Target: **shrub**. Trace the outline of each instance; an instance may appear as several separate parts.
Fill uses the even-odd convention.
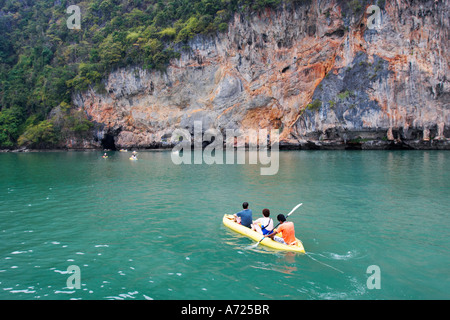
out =
[[[218,27],[219,32],[227,32],[228,30],[228,24],[226,23],[220,23]]]
[[[313,103],[308,104],[306,108],[309,110],[315,111],[316,110],[320,109],[322,106],[322,102],[319,100],[317,99],[312,102]]]
[[[165,39],[167,40],[175,38],[175,37],[177,33],[175,28],[169,27],[170,28],[166,28],[159,32],[160,37],[161,39]]]
[[[341,100],[345,100],[346,99],[350,96],[353,96],[354,95],[351,91],[347,90],[338,94],[338,98]]]
[[[14,107],[9,109],[6,109],[0,112],[0,147],[13,147],[19,135],[20,129],[21,124],[23,120],[22,119],[21,111],[18,107]]]
[[[40,121],[37,125],[32,125],[28,127],[24,133],[19,137],[18,142],[19,146],[35,147],[39,148],[44,147],[51,147],[57,143],[58,139],[55,133],[52,121],[48,120]]]

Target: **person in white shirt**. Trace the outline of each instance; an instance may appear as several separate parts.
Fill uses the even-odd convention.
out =
[[[273,221],[270,217],[270,210],[268,209],[263,209],[262,213],[263,217],[253,221],[252,227],[252,231],[253,230],[264,235],[269,234],[273,229]]]

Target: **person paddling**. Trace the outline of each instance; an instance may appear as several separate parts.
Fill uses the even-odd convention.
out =
[[[248,209],[249,204],[246,202],[245,202],[242,204],[243,210],[235,214],[234,215],[234,220],[238,223],[249,228],[251,228],[252,222],[252,210],[250,209]]]
[[[255,231],[261,234],[266,235],[272,232],[274,226],[273,223],[273,219],[270,218],[270,210],[268,209],[263,209],[262,213],[263,217],[253,221],[252,228]]]
[[[286,221],[286,217],[282,214],[280,214],[276,217],[280,224],[277,228],[273,230],[273,232],[265,236],[283,244],[291,245],[295,244],[297,240],[295,236],[294,222]],[[282,233],[282,237],[276,236],[276,234],[281,232]]]

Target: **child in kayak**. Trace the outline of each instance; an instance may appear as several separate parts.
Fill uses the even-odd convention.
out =
[[[263,217],[253,221],[252,228],[255,231],[261,234],[266,235],[270,233],[273,229],[273,219],[270,218],[270,210],[268,209],[263,209],[262,213]]]
[[[246,202],[244,202],[243,205],[242,204],[244,210],[241,211],[235,214],[234,215],[234,219],[236,222],[249,228],[251,228],[252,222],[252,210],[250,209],[248,209],[249,204]]]
[[[296,243],[295,231],[293,222],[287,222],[285,216],[282,214],[280,214],[276,217],[280,224],[277,228],[273,230],[273,232],[265,236],[271,238],[276,241],[283,244],[292,245]],[[282,237],[276,236],[276,234],[281,232],[282,233]]]

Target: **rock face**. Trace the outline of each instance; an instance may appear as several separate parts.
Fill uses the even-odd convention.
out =
[[[105,81],[106,94],[90,90],[74,96],[74,104],[84,109],[90,119],[100,125],[101,129],[95,133],[98,143],[107,141],[119,148],[149,148],[170,146],[170,137],[175,129],[186,128],[193,131],[194,121],[202,121],[203,129],[216,128],[223,131],[227,129],[281,129],[280,146],[286,148],[342,148],[371,149],[401,148],[450,149],[450,83],[448,78],[450,61],[449,48],[449,0],[409,1],[386,1],[381,10],[381,20],[371,29],[373,14],[365,12],[365,8],[351,8],[346,1],[330,0],[326,1],[308,1],[303,4],[287,4],[276,10],[268,10],[249,16],[236,14],[230,23],[228,32],[213,38],[199,35],[189,43],[191,50],[182,52],[181,59],[172,61],[166,72],[150,71],[135,67],[113,71]]]

